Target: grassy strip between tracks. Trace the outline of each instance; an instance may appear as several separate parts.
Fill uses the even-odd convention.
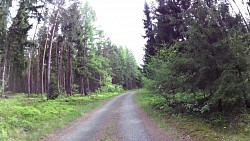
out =
[[[103,103],[107,100],[115,96],[121,94],[117,92],[116,93],[94,94],[89,96],[81,97],[77,97],[59,98],[55,100],[46,101],[45,95],[42,99],[40,95],[33,95],[33,98],[26,99],[27,94],[19,94],[12,97],[8,99],[0,99],[0,141],[32,141],[37,140],[43,136],[67,124],[72,121],[78,117],[95,108]]]
[[[221,125],[213,126],[209,121],[205,121],[201,118],[195,116],[187,115],[176,115],[168,113],[164,108],[159,108],[159,104],[161,106],[164,101],[165,100],[161,96],[153,94],[148,91],[144,89],[140,89],[134,97],[134,98],[139,107],[145,111],[147,115],[155,121],[159,127],[164,129],[168,132],[169,132],[178,139],[178,138],[181,140],[180,136],[178,135],[183,134],[190,137],[195,140],[204,141],[246,141],[250,140],[250,137],[246,134],[245,133],[238,130],[237,133],[229,129],[223,125]]]

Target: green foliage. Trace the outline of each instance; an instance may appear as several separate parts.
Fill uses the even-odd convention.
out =
[[[12,133],[12,131],[11,130],[13,130],[13,132],[18,132],[18,130],[21,132],[30,132],[34,130],[35,130],[36,126],[43,124],[45,122],[50,121],[55,118],[72,113],[76,111],[75,107],[65,104],[62,103],[49,101],[50,102],[33,101],[29,101],[31,102],[27,103],[22,99],[20,100],[10,100],[5,102],[1,101],[2,110],[0,111],[1,113],[2,122],[6,125],[4,129],[3,128],[4,131],[8,130],[8,135]],[[3,104],[7,104],[9,106],[4,106]],[[11,129],[10,131],[8,128],[12,128]]]
[[[120,85],[112,84],[112,77],[108,76],[104,77],[105,79],[100,83],[102,83],[102,87],[101,85],[100,89],[98,89],[97,93],[113,92],[122,92],[123,90],[121,86]]]
[[[106,92],[122,92],[123,90],[122,86],[117,85],[113,84],[109,84],[111,85],[106,85],[101,87],[99,90],[101,93]]]
[[[152,92],[145,89],[140,89],[135,96],[135,101],[147,114],[150,117],[156,122],[158,126],[164,129],[169,132],[173,135],[178,135],[182,134],[189,135],[192,139],[197,140],[211,141],[212,140],[248,140],[250,123],[249,118],[249,114],[243,115],[238,115],[237,117],[233,116],[223,115],[219,113],[208,114],[204,116],[191,115],[175,113],[171,112],[171,107],[169,107],[165,100],[161,95],[157,95]],[[187,101],[187,99],[191,99],[182,94],[176,94],[178,101]]]
[[[146,88],[161,94],[165,98],[168,105],[178,113],[196,113],[205,114],[208,112],[234,113],[235,117],[239,113],[244,112],[249,106],[248,102],[250,93],[249,70],[250,65],[249,48],[249,36],[246,31],[245,25],[242,24],[244,19],[239,15],[234,15],[230,13],[230,9],[228,3],[219,3],[215,2],[199,1],[195,4],[189,3],[191,1],[182,1],[180,6],[170,1],[158,1],[159,4],[155,11],[156,22],[154,32],[156,43],[153,44],[154,50],[157,50],[156,54],[147,57],[147,62],[145,59],[144,72],[147,79],[144,79]],[[147,42],[145,52],[147,56],[148,50],[152,45]],[[146,37],[150,29],[148,26],[146,29]]]
[[[7,129],[8,131],[6,124],[5,124],[2,122],[0,122],[0,140],[3,140],[4,141],[8,139],[8,134]]]
[[[53,74],[52,74],[50,83],[50,87],[48,88],[50,88],[49,92],[48,97],[49,100],[53,100],[57,98],[59,95],[58,88],[55,75]]]
[[[107,40],[106,44],[108,45],[104,48],[103,56],[107,59],[109,63],[108,65],[110,66],[111,70],[109,73],[112,78],[112,83],[118,85],[122,85],[124,89],[133,89],[138,87],[140,82],[140,75],[141,75],[135,60],[134,56],[131,51],[130,52],[127,48],[121,47],[116,47],[118,46],[112,44],[110,40]]]
[[[105,35],[103,31],[98,29],[95,25],[96,18],[96,14],[93,8],[86,2],[82,4],[79,0],[72,1],[68,3],[64,0],[53,1],[29,0],[16,1],[19,3],[17,13],[14,18],[10,17],[9,10],[10,2],[5,0],[1,2],[0,15],[0,56],[1,66],[0,70],[2,82],[6,82],[6,86],[5,91],[9,91],[13,93],[48,93],[48,99],[56,99],[59,93],[65,93],[71,96],[76,93],[87,95],[100,89],[107,91],[113,91],[120,88],[116,86],[123,86],[124,89],[132,89],[136,88],[140,85],[141,75],[132,52],[125,48],[114,45]],[[31,29],[35,31],[33,35],[27,35]],[[10,20],[11,25],[7,26],[8,20]],[[39,26],[42,19],[43,26]],[[111,79],[111,83],[106,81],[107,79]],[[31,83],[26,85],[26,81]],[[28,40],[29,36],[33,39]],[[37,19],[37,23],[33,21]]]
[[[82,8],[78,9],[78,3],[73,4],[63,12],[61,18],[62,24],[61,22],[62,27],[61,28],[64,39],[63,43],[72,51],[67,53],[71,56],[75,56],[73,60],[73,69],[75,78],[73,83],[77,83],[78,87],[77,88],[79,94],[86,95],[90,92],[93,92],[98,90],[103,92],[116,91],[118,85],[123,85],[127,89],[136,88],[139,78],[140,73],[137,68],[136,62],[132,53],[125,48],[116,46],[108,39],[104,35],[103,31],[97,30],[94,24],[96,19],[95,11],[89,6],[87,1]]]
[[[94,108],[95,103],[100,102],[104,100],[119,94],[118,92],[111,92],[109,93],[104,93],[94,94],[89,96],[83,97],[77,97],[59,98],[55,100],[51,101],[46,101],[40,98],[26,99],[25,94],[21,94],[17,95],[10,99],[6,100],[0,100],[0,140],[35,140],[39,138],[53,129],[58,128],[63,125],[73,120],[84,112],[88,111]],[[39,134],[36,132],[39,130]]]
[[[153,80],[149,79],[145,77],[142,78],[143,85],[144,87],[151,91],[154,91],[156,88],[156,82]]]

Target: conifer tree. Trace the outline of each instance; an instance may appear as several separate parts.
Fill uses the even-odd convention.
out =
[[[148,65],[150,61],[150,57],[155,55],[156,53],[155,38],[155,34],[153,28],[154,26],[152,22],[152,15],[151,10],[148,4],[146,3],[148,2],[145,2],[144,9],[145,19],[143,20],[144,22],[145,36],[143,37],[147,39],[147,43],[145,45],[145,49],[144,47],[145,52],[144,61],[144,70],[146,74],[147,71],[147,67],[146,69],[147,63]]]

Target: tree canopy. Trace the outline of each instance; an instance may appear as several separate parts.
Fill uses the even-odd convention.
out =
[[[234,8],[238,5],[233,1],[223,1],[225,2],[206,0],[158,0],[156,4],[150,8],[146,3],[144,12],[145,14],[144,26],[145,30],[145,38],[147,38],[147,42],[145,46],[145,54],[143,71],[146,77],[144,82],[147,87],[162,94],[170,107],[178,109],[183,112],[198,112],[202,113],[207,112],[236,112],[243,111],[249,108],[249,97],[250,93],[249,70],[250,65],[249,48],[249,37],[248,22],[241,12],[237,13]],[[184,101],[184,97],[189,97]],[[178,97],[181,96],[182,100]]]
[[[124,47],[113,44],[109,38],[105,37],[104,32],[95,26],[96,16],[95,12],[88,3],[81,3],[80,1],[64,0],[55,1],[31,0],[20,0],[15,2],[19,3],[16,16],[12,19],[9,14],[9,9],[12,5],[12,1],[1,1],[0,18],[0,51],[1,63],[0,67],[1,79],[1,95],[5,95],[9,93],[33,93],[42,94],[47,93],[49,99],[54,99],[60,94],[64,93],[71,96],[77,93],[83,95],[87,95],[92,92],[101,91],[113,91],[121,89],[133,89],[139,87],[140,74],[136,62],[132,53]],[[32,35],[28,34],[31,32],[35,34]],[[10,26],[6,26],[9,21]]]

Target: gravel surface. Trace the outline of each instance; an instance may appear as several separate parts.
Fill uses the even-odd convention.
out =
[[[183,140],[187,141],[192,140],[184,135],[178,135],[178,137],[175,135],[167,132],[162,129],[158,128],[152,120],[147,117],[145,113],[138,108],[135,104],[133,100],[133,96],[135,92],[128,93],[117,96],[109,101],[104,105],[94,110],[88,114],[81,117],[69,124],[55,132],[41,139],[41,141],[170,141]]]
[[[148,133],[146,132],[144,127],[143,126],[142,121],[139,117],[139,115],[133,102],[132,97],[132,95],[135,93],[129,93],[124,99],[120,108],[120,118],[119,122],[120,128],[119,133],[122,141],[146,141],[150,140]]]
[[[101,108],[91,115],[91,117],[89,117],[89,119],[84,122],[79,124],[73,131],[61,137],[60,141],[90,141],[95,139],[96,138],[96,134],[101,131],[100,128],[104,125],[108,118],[110,113],[117,107],[119,107],[120,104],[122,99],[127,95],[123,94],[116,97],[109,102]]]

